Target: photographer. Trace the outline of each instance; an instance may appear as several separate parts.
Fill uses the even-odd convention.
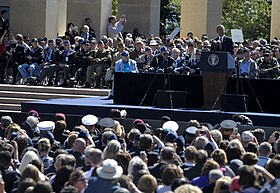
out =
[[[120,38],[124,39],[123,38],[121,33],[124,27],[125,22],[126,24],[126,19],[125,15],[122,15],[119,22],[116,17],[117,16],[110,16],[108,20],[109,22],[109,24],[107,28],[108,37],[115,38]]]

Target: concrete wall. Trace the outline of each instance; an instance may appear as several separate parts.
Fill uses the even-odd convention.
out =
[[[13,33],[21,33],[25,35],[27,35],[31,37],[40,37],[45,35],[46,7],[46,0],[11,0],[10,7],[10,28]]]
[[[68,0],[67,9],[67,23],[71,22],[78,26],[80,28],[82,27],[84,23],[84,19],[88,17],[91,18],[92,22],[91,21],[91,26],[95,31],[98,39],[101,35],[105,35],[107,34],[106,29],[108,22],[108,18],[112,13],[112,0]]]
[[[214,38],[216,35],[216,26],[221,23],[222,9],[222,1],[220,0],[182,0],[181,7],[181,29],[180,36],[182,37],[186,37],[186,34],[190,31],[192,31],[196,37],[200,38],[202,34],[207,33],[210,38]]]
[[[64,34],[66,23],[66,12],[67,0],[19,0],[21,1],[15,0],[11,0],[10,5],[11,10],[10,17],[10,29],[14,34],[21,33],[30,37],[40,37],[45,36],[49,38],[55,38],[62,33]]]
[[[272,0],[272,8],[271,12],[272,10],[271,19],[271,30],[270,37],[271,41],[274,37],[276,37],[280,38],[280,19],[279,21],[280,13],[280,1],[278,0]]]
[[[10,0],[1,0],[0,6],[10,6]]]
[[[138,28],[140,33],[144,34],[145,35],[153,34],[157,36],[159,35],[160,11],[160,0],[140,0],[142,1],[136,0],[119,0],[118,3],[118,9],[119,17],[124,14],[125,14],[127,19],[127,23],[125,26],[124,31],[132,32],[134,28]]]

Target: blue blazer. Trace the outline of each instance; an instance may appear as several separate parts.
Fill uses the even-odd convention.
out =
[[[137,66],[137,64],[135,60],[129,59],[128,64],[129,62],[130,72],[135,73],[139,73]],[[123,59],[121,59],[117,61],[115,67],[115,72],[125,72],[124,69],[124,64]]]

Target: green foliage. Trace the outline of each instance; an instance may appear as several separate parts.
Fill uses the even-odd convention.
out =
[[[112,0],[112,15],[113,15],[117,16],[118,14],[118,0]]]
[[[160,36],[163,37],[164,37],[172,32],[176,27],[180,26],[181,10],[181,0],[161,0],[161,8],[160,27]]]
[[[271,0],[223,0],[222,19],[222,23],[227,30],[227,34],[230,35],[230,29],[242,29],[243,31],[244,39],[251,39],[264,38],[268,40],[270,35],[271,13]]]

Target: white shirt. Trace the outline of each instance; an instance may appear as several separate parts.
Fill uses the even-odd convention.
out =
[[[87,179],[89,179],[92,175],[92,173],[95,168],[96,167],[91,167],[91,169],[85,172],[84,173]]]

